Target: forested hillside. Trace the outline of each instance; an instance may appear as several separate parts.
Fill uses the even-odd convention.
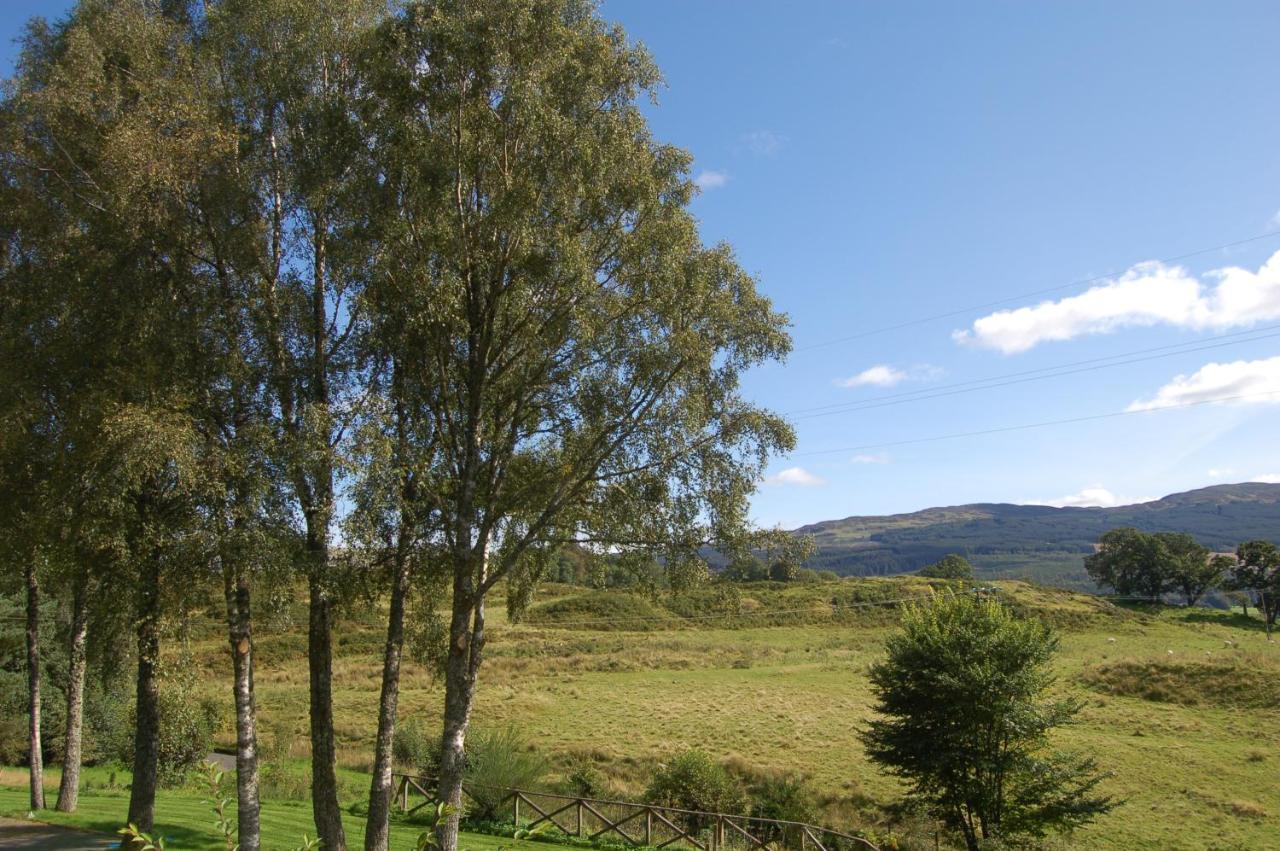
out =
[[[1255,538],[1280,539],[1280,484],[1245,483],[1215,486],[1171,495],[1151,502],[1108,508],[1062,508],[1036,505],[982,504],[930,509],[909,514],[875,517],[852,517],[809,525],[795,531],[813,536],[818,549],[807,565],[848,575],[886,575],[914,571],[948,553],[963,553],[987,576],[1029,578],[1069,587],[1088,587],[1082,561],[1105,531],[1118,526],[1133,526],[1145,531],[1185,531],[1215,551],[1233,550],[1240,542]]]

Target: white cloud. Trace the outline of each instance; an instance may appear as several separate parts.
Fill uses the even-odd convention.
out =
[[[1109,333],[1121,328],[1162,325],[1199,330],[1245,326],[1280,318],[1280,252],[1274,253],[1256,272],[1233,265],[1203,274],[1204,284],[1184,268],[1153,261],[1136,265],[1120,277],[1090,288],[1078,295],[1021,308],[998,311],[976,320],[970,329],[953,332],[953,339],[960,343],[998,350],[1005,354],[1023,352],[1043,342],[1068,340],[1081,335]]]
[[[1212,468],[1207,471],[1208,477],[1214,479],[1225,478],[1230,476],[1234,476],[1236,472],[1234,468]]]
[[[914,366],[906,370],[885,364],[881,364],[870,367],[855,375],[848,378],[836,380],[837,386],[848,388],[866,386],[891,387],[906,381],[922,381],[935,380],[944,373],[940,368],[928,364]]]
[[[1031,504],[1059,507],[1113,507],[1150,501],[1151,498],[1128,498],[1118,496],[1106,488],[1099,485],[1095,485],[1084,488],[1077,493],[1052,499],[1038,501]]]
[[[879,453],[875,454],[859,454],[852,457],[849,461],[854,464],[871,464],[882,465],[891,463],[891,457],[886,453]]]
[[[701,190],[705,191],[723,187],[728,181],[729,177],[727,173],[723,171],[704,169],[694,178],[694,182]]]
[[[787,141],[785,137],[766,129],[760,129],[743,134],[741,139],[751,153],[760,156],[774,156]]]
[[[771,476],[766,477],[765,482],[771,485],[784,485],[804,487],[818,487],[826,484],[825,480],[811,473],[800,467],[792,467],[783,470]]]
[[[1280,484],[1280,474],[1271,473],[1269,474],[1260,474],[1250,477],[1249,481],[1254,482]]]
[[[1280,355],[1269,359],[1223,363],[1210,362],[1191,375],[1179,375],[1162,387],[1149,399],[1135,401],[1128,406],[1129,411],[1148,410],[1175,405],[1194,404],[1219,399],[1226,399],[1243,404],[1252,403],[1280,403]]]
[[[907,373],[889,365],[875,365],[851,377],[836,381],[839,386],[850,388],[862,386],[868,386],[891,387],[907,379]]]

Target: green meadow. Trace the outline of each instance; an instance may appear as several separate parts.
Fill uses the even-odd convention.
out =
[[[705,599],[654,599],[557,586],[544,591],[521,623],[509,623],[501,602],[491,607],[491,632],[473,723],[478,729],[515,725],[550,764],[544,784],[554,787],[567,767],[589,759],[604,778],[608,796],[638,797],[658,764],[687,749],[701,749],[746,778],[779,773],[803,774],[818,792],[827,822],[850,828],[872,830],[907,847],[933,847],[932,823],[894,813],[903,788],[866,759],[856,733],[873,712],[867,672],[896,622],[899,602],[949,589],[945,582],[905,577],[798,585],[746,584],[726,601],[723,592],[704,592]],[[1280,849],[1280,645],[1267,642],[1260,622],[1236,612],[1177,608],[1125,609],[1083,594],[1002,581],[995,592],[1024,614],[1054,623],[1062,637],[1055,690],[1084,703],[1076,723],[1056,733],[1057,746],[1091,755],[1108,774],[1105,790],[1126,802],[1112,813],[1050,847]],[[257,690],[264,752],[264,819],[273,847],[287,848],[308,830],[306,759],[307,675],[303,633],[280,625],[259,636]],[[380,611],[349,612],[339,625],[336,643],[335,696],[344,805],[359,805],[365,797],[380,674]],[[175,655],[198,667],[208,694],[221,697],[226,654],[216,619],[195,620],[184,645],[170,643]],[[400,717],[435,726],[439,718],[443,688],[426,665],[414,661],[405,668]],[[189,829],[212,822],[197,790],[180,789],[160,798],[161,822]],[[77,823],[109,828],[122,817],[127,802],[117,790],[90,788]],[[26,799],[13,790],[0,799],[6,812],[18,812]],[[470,837],[463,846],[481,851],[497,846],[492,837]],[[398,825],[394,847],[410,847],[415,830]],[[232,744],[229,706],[218,745]],[[3,785],[19,787],[22,776],[10,769]],[[105,768],[90,775],[90,786],[100,785]],[[363,826],[352,814],[349,837]]]

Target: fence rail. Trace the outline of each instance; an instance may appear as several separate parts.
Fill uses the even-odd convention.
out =
[[[636,847],[687,849],[708,851],[880,851],[870,840],[807,823],[681,809],[647,804],[469,784],[463,784],[463,794],[477,808],[496,818],[509,817],[516,826],[531,830],[547,825],[570,835],[591,839],[609,838]],[[396,773],[396,800],[402,813],[413,813],[435,801],[435,779]]]

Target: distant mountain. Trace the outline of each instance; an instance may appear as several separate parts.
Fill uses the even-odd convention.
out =
[[[1120,526],[1133,526],[1146,531],[1184,531],[1215,551],[1233,551],[1240,542],[1258,537],[1280,541],[1280,484],[1246,483],[1214,486],[1176,494],[1146,503],[1107,508],[1061,508],[1034,505],[980,504],[927,509],[909,514],[845,518],[804,526],[795,532],[814,536],[818,549],[807,565],[848,575],[888,575],[913,571],[951,552],[963,554],[987,577],[1027,579],[1066,587],[1091,588],[1082,563],[1104,531]]]

